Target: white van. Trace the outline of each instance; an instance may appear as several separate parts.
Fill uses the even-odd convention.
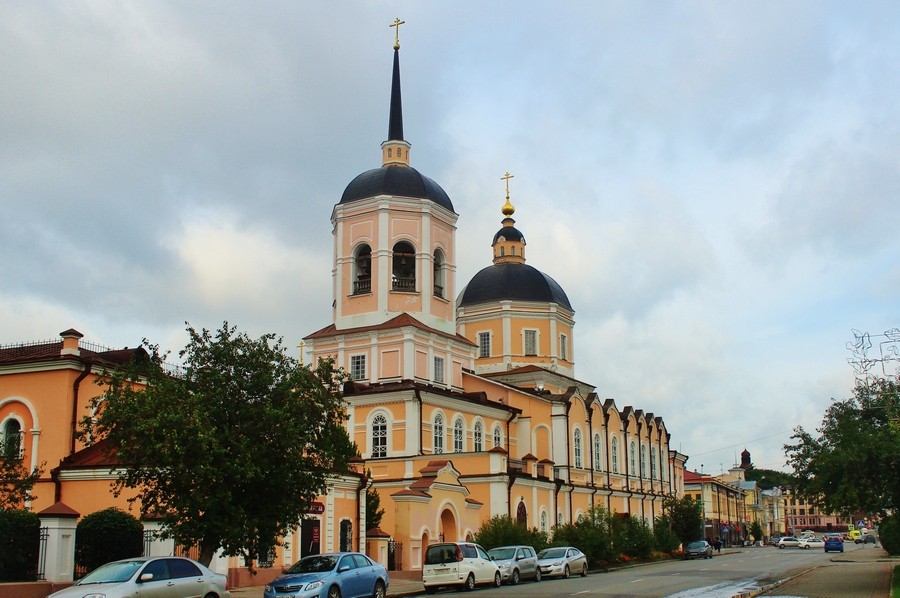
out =
[[[425,591],[430,594],[440,587],[454,587],[458,589],[473,590],[477,585],[490,584],[498,588],[501,584],[501,575],[497,565],[480,545],[468,542],[449,542],[429,545],[426,551],[422,575]]]

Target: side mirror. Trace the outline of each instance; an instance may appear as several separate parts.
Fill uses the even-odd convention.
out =
[[[338,571],[340,573],[350,570],[350,567],[348,566],[343,566],[339,568]]]
[[[155,576],[151,573],[144,573],[140,576],[139,581],[142,582],[152,581],[154,577]]]
[[[491,561],[495,561],[496,560],[495,556],[491,555],[490,558]]]

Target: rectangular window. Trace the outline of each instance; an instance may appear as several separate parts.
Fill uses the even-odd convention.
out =
[[[444,358],[440,357],[434,357],[434,374],[433,378],[434,382],[439,384],[444,383]]]
[[[568,352],[567,339],[567,335],[563,334],[560,337],[560,358],[563,360],[568,361]]]
[[[483,332],[478,334],[479,354],[479,358],[483,358],[490,357],[491,352],[490,341],[490,332]]]
[[[536,342],[537,332],[534,330],[524,330],[524,354],[532,356],[537,354]]]
[[[366,355],[354,355],[350,357],[350,374],[352,380],[366,380]]]

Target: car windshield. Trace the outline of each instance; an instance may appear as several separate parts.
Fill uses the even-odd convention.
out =
[[[538,558],[542,559],[549,558],[561,558],[565,556],[566,552],[566,548],[551,548],[543,550],[539,553]]]
[[[516,548],[496,548],[489,551],[489,555],[496,560],[500,560],[513,559],[515,552]]]
[[[93,571],[80,580],[77,585],[81,585],[107,583],[120,583],[129,580],[135,573],[146,561],[123,561],[121,562],[115,562],[104,565]]]
[[[705,548],[704,543],[704,541],[693,541],[695,542],[691,542],[688,546],[688,549],[700,549]]]
[[[324,572],[332,570],[336,565],[336,559],[332,556],[309,556],[302,559],[289,568],[286,572],[292,574],[301,573]]]

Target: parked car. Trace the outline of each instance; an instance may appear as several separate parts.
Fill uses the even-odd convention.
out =
[[[694,557],[711,558],[713,557],[713,546],[704,540],[697,540],[689,543],[684,549],[684,559],[690,559]]]
[[[801,538],[798,543],[798,547],[805,549],[816,548],[816,549],[824,547],[824,542],[822,539],[814,537],[807,537],[805,538]]]
[[[489,556],[498,566],[503,580],[515,586],[521,579],[532,579],[536,581],[541,581],[541,572],[535,551],[531,546],[507,546],[494,548],[488,551]]]
[[[164,557],[140,557],[110,562],[94,570],[70,587],[51,594],[49,598],[82,598],[86,596],[94,596],[108,598],[129,598],[133,596],[164,596],[174,598],[190,598],[198,595],[207,598],[230,598],[230,593],[226,588],[226,576],[210,570],[202,564],[187,558],[168,556]]]
[[[564,578],[568,578],[573,574],[579,574],[586,577],[588,571],[586,555],[578,549],[574,547],[552,547],[541,551],[537,554],[542,576],[547,577],[560,576]]]
[[[780,538],[777,544],[778,548],[782,549],[786,547],[795,547],[799,546],[799,541],[796,537],[790,536],[785,536]]]
[[[480,545],[468,542],[448,542],[428,545],[425,556],[422,579],[426,592],[430,594],[440,587],[455,587],[459,589],[472,590],[479,584],[491,584],[496,587],[501,586],[501,574],[498,566]]]
[[[825,539],[823,545],[825,553],[833,551],[844,552],[844,547],[840,535],[835,536],[830,536]]]
[[[264,598],[355,598],[366,597],[385,598],[389,584],[388,574],[384,566],[375,562],[366,555],[356,552],[342,552],[307,556],[299,560],[280,576],[265,586],[263,594]]]
[[[876,537],[871,534],[866,534],[861,536],[854,540],[855,544],[863,543],[863,544],[867,543],[871,543],[876,544]]]

